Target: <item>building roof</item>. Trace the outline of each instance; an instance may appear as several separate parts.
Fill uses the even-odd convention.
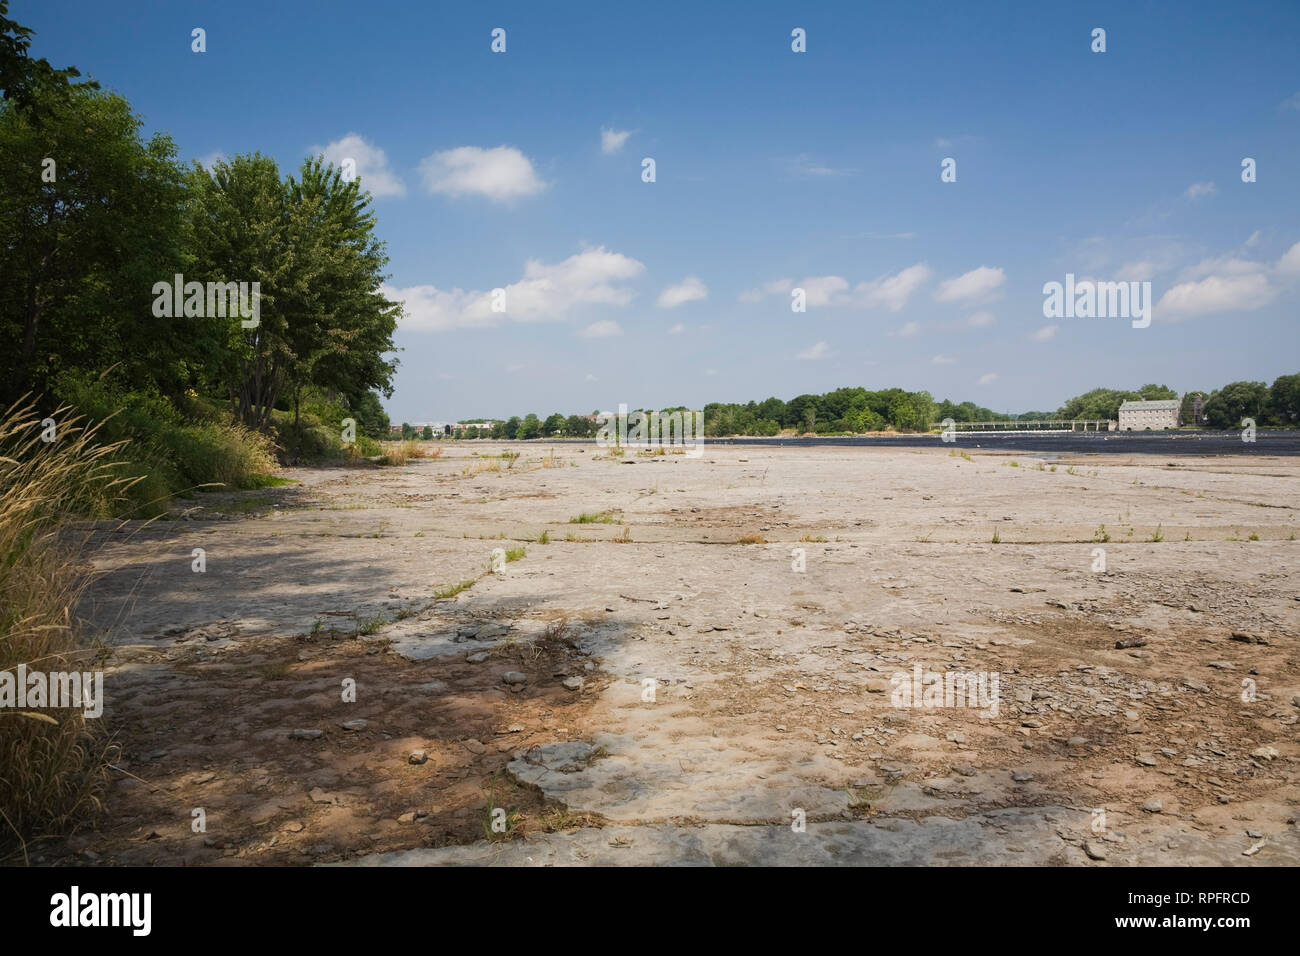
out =
[[[1182,403],[1178,400],[1133,401],[1125,400],[1120,407],[1120,411],[1141,411],[1174,410],[1180,409]]]

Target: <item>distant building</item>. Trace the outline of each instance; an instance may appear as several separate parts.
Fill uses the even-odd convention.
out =
[[[1172,429],[1178,427],[1181,402],[1177,400],[1162,400],[1160,401],[1124,401],[1119,408],[1119,430],[1148,430]]]

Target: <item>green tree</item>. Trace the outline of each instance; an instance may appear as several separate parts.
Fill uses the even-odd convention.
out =
[[[434,436],[432,426],[426,425],[423,429],[420,436],[424,441],[432,440]]]
[[[591,437],[593,433],[592,424],[588,419],[583,416],[574,414],[570,416],[566,419],[564,429],[566,436],[573,438]]]
[[[366,391],[356,402],[350,403],[350,407],[361,431],[370,437],[376,439],[387,437],[390,427],[389,417],[383,408],[378,395],[371,391]]]
[[[1270,404],[1275,423],[1283,425],[1293,425],[1300,424],[1300,373],[1278,377],[1270,388]]]
[[[521,421],[518,416],[512,416],[503,425],[501,437],[510,440],[516,439],[519,435]]]
[[[539,437],[540,433],[540,421],[536,414],[530,413],[526,415],[518,429],[516,437],[520,439],[531,439]]]
[[[401,425],[401,436],[403,440],[413,440],[416,436],[416,430],[412,425],[404,421]]]
[[[1220,390],[1213,392],[1205,404],[1204,411],[1208,424],[1217,428],[1240,428],[1242,418],[1253,418],[1257,425],[1268,424],[1268,407],[1269,389],[1263,382],[1252,382],[1240,381],[1227,384]]]
[[[64,372],[112,370],[117,380],[174,393],[188,385],[194,368],[204,362],[204,329],[194,329],[192,320],[154,316],[149,306],[153,283],[170,280],[184,262],[182,173],[170,138],[157,134],[145,143],[140,136],[141,122],[123,98],[80,84],[54,96],[38,85],[31,92],[41,104],[44,120],[39,126],[7,100],[0,104],[0,149],[4,170],[0,185],[0,333],[0,395],[6,404],[25,392],[49,393]]]
[[[8,0],[0,0],[0,86],[4,99],[36,125],[40,126],[47,115],[52,101],[60,100],[69,90],[69,81],[81,75],[76,68],[54,69],[45,58],[31,59],[29,51],[33,31],[4,16],[8,11]],[[97,89],[99,85],[91,81],[77,85]]]
[[[565,430],[566,420],[564,416],[558,412],[549,416],[541,425],[541,433],[543,437],[548,437],[563,433]]]

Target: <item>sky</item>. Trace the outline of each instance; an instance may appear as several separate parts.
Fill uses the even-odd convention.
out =
[[[1134,388],[1153,381],[1183,391],[1300,372],[1300,2],[943,3],[512,3],[13,0],[9,17],[36,30],[32,53],[79,69],[130,100],[149,132],[168,132],[187,161],[260,151],[291,172],[310,154],[354,161],[390,256],[387,294],[404,302],[395,390],[385,406],[395,421],[439,420],[756,400],[855,386],[917,390],[1002,411],[1050,410],[1091,387]],[[1151,282],[1149,326],[1121,317],[1045,317],[1046,283],[1081,281]],[[792,312],[792,289],[802,289],[806,312]],[[206,51],[194,52],[193,29],[203,29]],[[1244,159],[1254,159],[1254,182],[1243,182]],[[492,50],[495,29],[504,30],[504,53]]]

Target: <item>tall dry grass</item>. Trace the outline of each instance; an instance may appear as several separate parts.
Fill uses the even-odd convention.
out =
[[[66,406],[54,412],[55,441],[42,441],[43,421],[31,404],[22,399],[0,414],[0,669],[16,677],[19,664],[38,671],[94,671],[101,659],[101,649],[85,641],[74,611],[90,576],[84,548],[89,532],[74,523],[78,517],[112,514],[137,479],[123,477],[113,458],[125,443],[98,443],[98,426],[89,426]],[[114,748],[97,720],[86,720],[81,710],[20,710],[0,707],[0,848],[26,856],[27,841],[37,836],[67,832],[96,814]]]

